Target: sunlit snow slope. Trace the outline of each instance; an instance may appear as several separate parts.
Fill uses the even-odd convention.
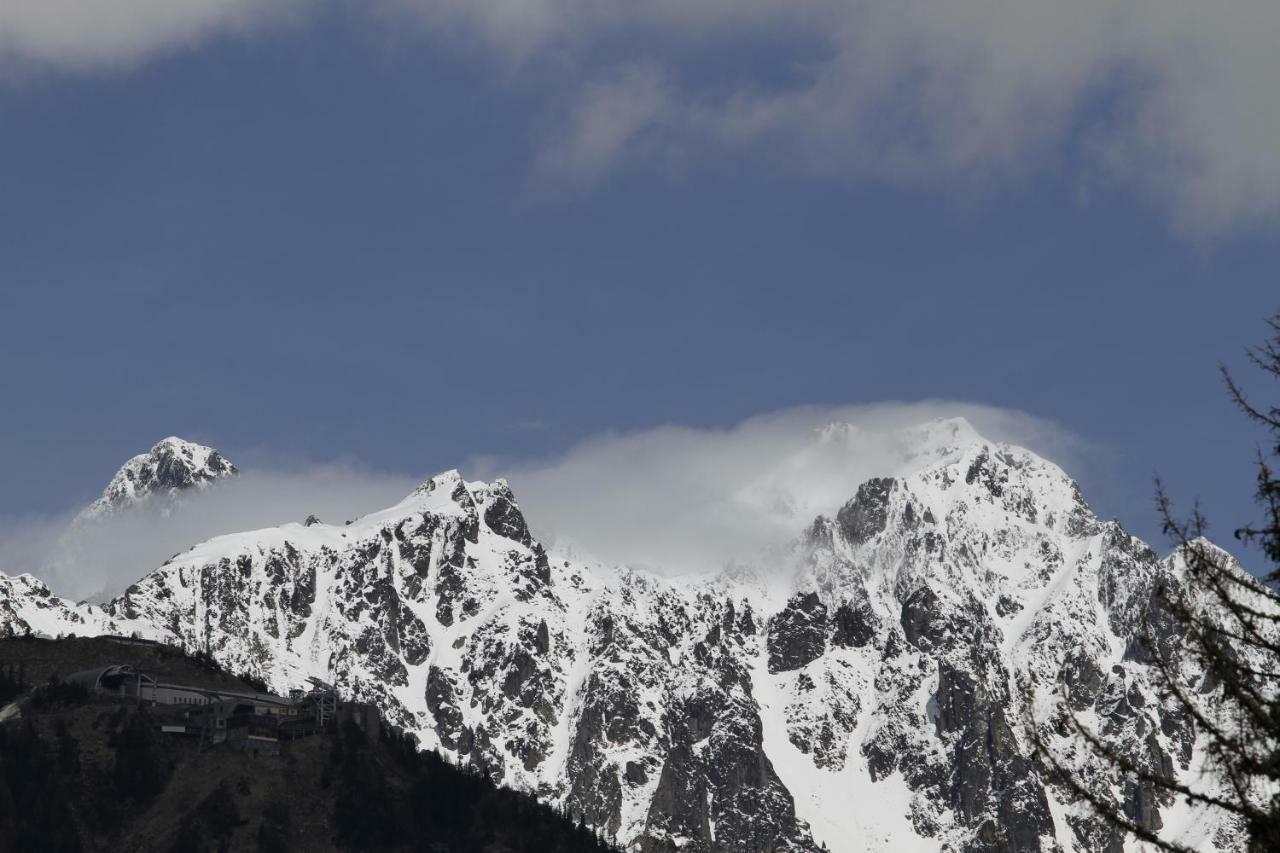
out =
[[[1151,768],[1186,776],[1198,766],[1193,722],[1157,697],[1139,634],[1145,622],[1172,632],[1152,603],[1156,584],[1179,584],[1183,569],[1177,557],[1162,559],[1115,524],[1098,521],[1062,470],[1024,449],[985,441],[962,421],[938,421],[903,434],[905,475],[850,484],[847,503],[815,519],[787,551],[720,574],[674,579],[548,554],[532,537],[507,484],[466,482],[454,471],[437,476],[397,505],[344,526],[295,524],[212,539],[171,560],[100,609],[60,601],[29,576],[0,580],[0,624],[11,631],[133,633],[209,652],[226,665],[260,675],[281,691],[315,675],[382,706],[391,720],[458,761],[480,764],[498,780],[567,806],[633,849],[650,851],[880,851],[1116,851],[1135,848],[1048,779],[1032,756],[1024,725],[1035,725],[1144,826],[1169,828],[1202,850],[1240,850],[1239,830],[1112,777],[1103,763],[1062,739],[1055,718],[1070,708],[1095,727],[1112,746]],[[815,441],[853,440],[835,426]],[[1062,678],[1067,706],[1054,699]]]

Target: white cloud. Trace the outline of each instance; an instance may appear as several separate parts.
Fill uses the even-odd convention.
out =
[[[182,495],[182,502],[169,513],[167,503],[147,505],[108,516],[100,522],[72,526],[76,510],[52,516],[0,521],[0,570],[10,574],[29,570],[42,578],[60,595],[77,599],[105,592],[115,594],[178,552],[215,536],[305,520],[309,514],[334,525],[397,502],[419,485],[423,478],[375,473],[347,464],[328,464],[286,469],[249,470],[200,493]]]
[[[541,151],[535,166],[538,179],[579,185],[594,181],[620,160],[646,152],[653,154],[661,148],[662,124],[670,113],[672,105],[661,70],[648,64],[618,68],[608,77],[587,82],[575,102],[566,128]]]
[[[591,438],[548,464],[512,466],[505,473],[534,532],[551,546],[565,546],[596,559],[676,573],[716,569],[733,559],[748,559],[795,536],[819,514],[835,512],[868,477],[898,475],[920,463],[904,455],[914,444],[904,438],[904,431],[938,418],[964,417],[986,439],[1018,443],[1072,468],[1082,445],[1067,432],[1047,422],[1017,412],[971,404],[926,401],[921,403],[790,409],[754,417],[725,430],[670,426]],[[833,423],[852,424],[854,428],[822,439],[821,428]]]
[[[316,4],[314,0],[3,0],[0,4],[0,61],[74,70],[118,66],[130,66],[154,57],[197,45],[210,38],[225,35],[243,35],[263,25],[283,21]]]
[[[917,183],[988,183],[1083,161],[1077,179],[1135,187],[1168,209],[1177,224],[1204,232],[1270,223],[1280,211],[1280,53],[1280,4],[1267,0],[1211,4],[1195,0],[804,0],[789,3],[721,0],[374,0],[360,4],[343,0],[7,0],[0,4],[0,60],[73,69],[129,64],[329,6],[375,15],[402,33],[409,19],[437,46],[472,46],[522,82],[561,119],[536,160],[539,172],[578,185],[598,178],[619,161],[683,151],[710,156],[723,149],[761,149],[791,167],[847,177]],[[706,73],[724,50],[755,51],[756,61],[738,64],[726,76]]]
[[[820,513],[835,511],[868,477],[894,475],[917,463],[905,458],[902,431],[937,418],[964,417],[987,439],[1020,443],[1075,471],[1082,444],[1068,433],[1050,423],[1013,411],[962,402],[794,408],[758,416],[726,429],[669,426],[590,438],[549,462],[498,465],[479,459],[463,474],[474,479],[507,476],[535,534],[551,545],[570,543],[594,558],[672,573],[716,569],[733,559],[750,557],[790,539]],[[393,505],[414,490],[426,477],[371,472],[349,463],[259,468],[246,463],[240,475],[201,492],[184,494],[178,507],[164,515],[165,503],[114,514],[99,522],[73,528],[74,510],[52,516],[0,520],[0,569],[9,574],[30,571],[44,579],[58,594],[76,599],[118,592],[177,553],[214,536],[305,520],[310,513],[333,525]],[[852,424],[855,429],[822,439],[816,431],[833,422]]]
[[[538,165],[573,183],[592,181],[622,159],[663,154],[669,147],[714,153],[718,149],[764,147],[795,168],[860,179],[915,183],[983,184],[1084,160],[1077,180],[1124,185],[1145,192],[1181,226],[1204,233],[1268,223],[1280,212],[1280,88],[1273,84],[1280,75],[1280,4],[1264,0],[1211,4],[1189,0],[1019,0],[877,0],[785,3],[652,0],[640,3],[595,3],[578,0],[476,3],[457,0],[387,0],[390,6],[417,14],[430,30],[468,37],[508,64],[551,58],[570,94],[557,132],[550,134]],[[721,46],[788,39],[794,50],[761,50],[761,61],[727,86],[701,87],[695,81]],[[667,145],[634,144],[657,134]]]

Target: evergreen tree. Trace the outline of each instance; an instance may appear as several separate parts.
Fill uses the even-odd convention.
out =
[[[149,716],[143,709],[126,716],[122,729],[116,734],[113,744],[115,748],[114,777],[120,795],[138,802],[145,802],[160,792],[167,782],[170,768],[166,759],[160,752]]]
[[[0,726],[0,786],[4,789],[0,796],[0,825],[11,833],[12,849],[18,851],[37,850],[43,853],[78,853],[81,848],[71,805],[72,799],[55,758],[29,718],[25,717],[18,725]]]
[[[282,800],[274,800],[267,805],[257,835],[258,853],[286,853],[290,849],[289,840],[292,829],[292,824],[288,805]]]
[[[1205,778],[1191,783],[1180,782],[1176,774],[1145,768],[1107,746],[1074,716],[1067,717],[1076,734],[1126,778],[1131,791],[1143,786],[1169,801],[1180,799],[1226,813],[1247,831],[1251,853],[1280,850],[1280,594],[1280,478],[1275,467],[1280,458],[1280,405],[1257,405],[1224,367],[1222,372],[1230,398],[1249,420],[1266,431],[1266,446],[1257,453],[1255,496],[1263,514],[1260,523],[1238,529],[1234,535],[1240,543],[1256,546],[1267,566],[1255,579],[1233,569],[1225,555],[1202,538],[1207,524],[1198,506],[1187,521],[1178,519],[1163,486],[1157,483],[1157,505],[1164,529],[1186,565],[1185,583],[1155,590],[1159,610],[1170,618],[1164,630],[1149,628],[1143,644],[1165,699],[1183,711],[1205,743]],[[1140,824],[1133,810],[1116,803],[1067,770],[1062,760],[1033,734],[1042,755],[1072,790],[1111,823],[1162,850],[1190,853],[1188,847]],[[1249,359],[1268,381],[1280,381],[1280,317],[1269,319],[1270,335],[1264,345],[1248,350]],[[1186,662],[1205,674],[1200,684],[1187,684],[1180,675]]]
[[[171,848],[172,853],[226,853],[230,848],[230,841],[234,830],[241,820],[233,797],[226,783],[222,782],[186,816]]]

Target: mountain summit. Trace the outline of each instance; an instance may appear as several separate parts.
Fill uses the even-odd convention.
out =
[[[654,853],[931,851],[935,853],[1055,853],[1129,850],[1126,839],[1052,778],[1033,756],[1027,724],[1076,763],[1075,771],[1146,827],[1161,827],[1195,850],[1240,851],[1243,829],[1120,777],[1100,757],[1069,748],[1062,716],[1068,709],[1089,719],[1107,746],[1141,766],[1180,778],[1197,774],[1202,756],[1194,721],[1157,691],[1150,649],[1138,640],[1149,627],[1157,633],[1156,650],[1194,686],[1205,677],[1177,658],[1177,633],[1153,591],[1184,584],[1185,567],[1176,555],[1163,559],[1115,523],[1098,520],[1061,468],[1022,448],[984,440],[961,422],[934,422],[894,438],[895,474],[852,481],[834,510],[813,518],[788,549],[728,571],[678,579],[550,554],[534,539],[507,484],[469,482],[453,471],[435,477],[397,505],[342,526],[294,524],[215,538],[175,557],[99,609],[61,601],[28,577],[0,586],[7,629],[140,635],[212,654],[222,665],[259,676],[280,692],[316,676],[378,707],[422,744],[573,813],[631,850]],[[824,431],[826,444],[859,440],[855,429]]]
[[[174,437],[168,437],[155,444],[148,452],[131,457],[116,473],[99,498],[79,514],[77,522],[91,521],[158,497],[171,500],[184,490],[205,488],[216,480],[236,475],[239,470],[215,449]]]

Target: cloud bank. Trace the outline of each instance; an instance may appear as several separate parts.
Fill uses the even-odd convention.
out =
[[[1209,4],[1192,0],[806,0],[786,4],[759,0],[605,0],[163,0],[8,0],[0,6],[0,62],[77,70],[125,65],[332,8],[370,17],[400,35],[416,29],[431,48],[470,46],[544,103],[549,131],[534,161],[540,179],[581,188],[634,159],[710,160],[729,150],[758,154],[779,167],[858,180],[980,186],[1042,170],[1071,173],[1084,189],[1135,188],[1167,210],[1179,226],[1207,233],[1274,222],[1280,211],[1280,52],[1280,4],[1267,0]]]
[[[834,513],[869,477],[902,475],[923,462],[911,455],[919,446],[921,426],[942,418],[965,418],[983,438],[1020,444],[1072,468],[1081,455],[1082,442],[1050,423],[1013,411],[962,403],[924,403],[790,409],[754,417],[725,430],[670,426],[590,439],[549,464],[511,467],[506,475],[535,534],[552,548],[611,563],[628,564],[672,575],[718,569],[731,561],[750,560],[798,535],[819,513]]]
[[[550,547],[611,563],[632,565],[670,574],[715,570],[731,561],[749,559],[796,536],[817,514],[834,512],[869,477],[899,474],[920,463],[908,455],[920,438],[909,429],[939,418],[965,418],[984,438],[1023,445],[1074,470],[1084,445],[1053,424],[1013,411],[962,403],[933,402],[836,407],[804,407],[761,415],[725,429],[668,426],[589,438],[555,459],[501,466],[478,462],[462,472],[470,479],[507,477],[535,534]],[[165,502],[114,513],[95,523],[73,526],[74,510],[48,517],[0,520],[0,571],[11,574],[30,570],[64,597],[101,599],[114,595],[174,555],[214,536],[301,521],[312,514],[333,525],[395,504],[414,490],[426,477],[373,473],[348,463],[285,468],[245,468],[239,476],[200,492],[184,494],[175,509]]]
[[[41,578],[58,594],[73,599],[110,597],[181,551],[215,536],[305,520],[309,514],[334,525],[400,501],[420,483],[422,478],[374,473],[349,465],[327,464],[283,470],[248,470],[205,491],[183,495],[178,506],[170,508],[166,502],[155,502],[112,514],[95,523],[72,525],[78,509],[48,517],[0,520],[0,570],[10,574],[29,571]]]

